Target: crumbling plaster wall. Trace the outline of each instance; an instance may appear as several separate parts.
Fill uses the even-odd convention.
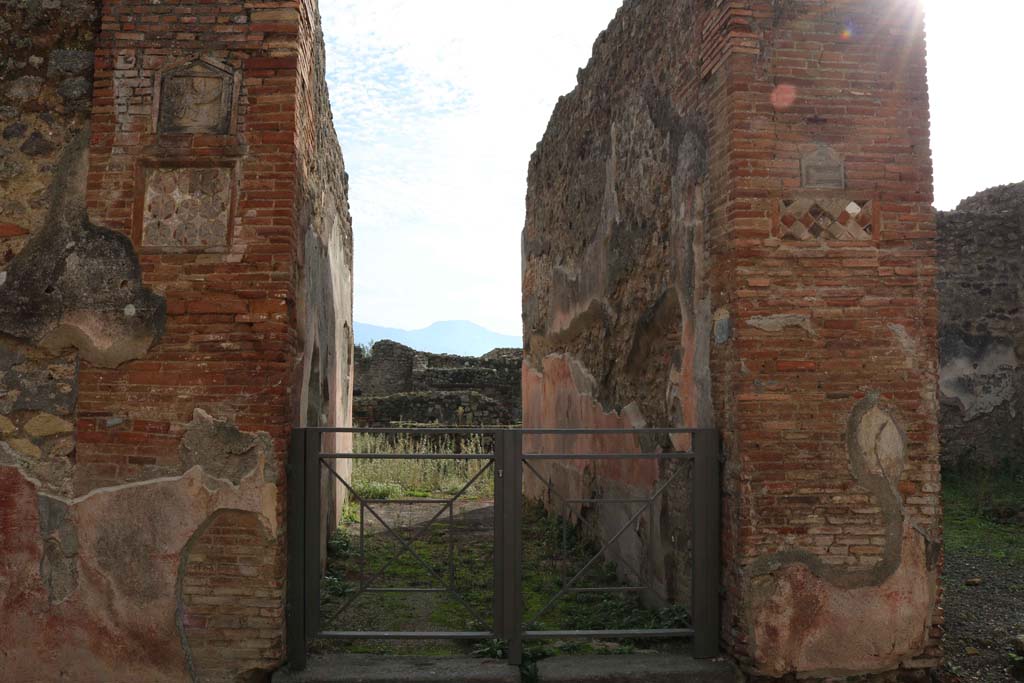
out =
[[[954,210],[940,213],[938,219],[941,381],[940,385],[942,454],[944,466],[967,473],[1001,468],[1024,471],[1024,284],[1024,183],[993,188],[965,200]]]
[[[76,442],[73,435],[77,397],[78,354],[63,347],[78,343],[96,362],[113,362],[144,349],[162,329],[162,302],[141,287],[138,261],[128,243],[117,234],[88,224],[85,218],[85,175],[87,171],[94,49],[99,28],[99,4],[91,0],[46,3],[11,0],[0,4],[0,118],[0,332],[0,430],[3,438],[30,471],[60,480],[67,473]],[[142,315],[125,318],[125,306],[136,306]],[[93,334],[81,333],[88,326]]]
[[[300,9],[299,32],[298,158],[296,223],[302,239],[300,261],[301,280],[296,298],[305,353],[297,425],[347,427],[352,425],[354,342],[352,331],[353,263],[353,233],[348,201],[348,178],[333,122],[325,75],[326,57],[318,7],[316,1],[305,1]],[[322,474],[323,554],[326,558],[326,542],[340,521],[347,492],[342,483],[325,470]],[[352,435],[332,434],[325,436],[323,446],[329,452],[351,452]],[[343,460],[331,462],[338,475],[350,481],[352,462]]]
[[[575,91],[561,100],[531,163],[524,237],[524,425],[528,427],[710,426],[724,435],[722,643],[754,678],[910,675],[939,663],[941,539],[938,462],[935,255],[922,11],[916,0],[746,1],[627,0],[598,43]],[[671,490],[677,510],[630,537],[623,552],[679,600],[688,559],[685,490]],[[545,468],[543,478],[575,497],[606,496],[666,478],[654,468],[573,471]],[[623,451],[637,444],[594,439],[575,447]],[[525,448],[566,452],[570,444],[532,439]],[[552,501],[544,481],[527,492]],[[601,520],[601,508],[582,515]]]
[[[50,187],[62,150],[82,132],[88,122],[92,89],[93,55],[99,24],[99,4],[93,0],[62,0],[51,2],[20,0],[3,0],[0,4],[0,98],[0,181],[4,190],[0,202],[0,267],[10,262],[32,235],[44,226],[50,209]]]
[[[705,189],[709,142],[706,119],[699,96],[699,8],[689,2],[627,2],[597,41],[588,67],[580,72],[578,88],[558,102],[545,136],[531,160],[523,248],[524,359],[522,380],[525,427],[622,427],[709,426],[714,423],[709,385],[709,350],[713,324],[707,278]],[[664,598],[689,603],[689,516],[688,473],[681,473],[679,485],[666,492],[636,530],[623,536],[623,555]],[[670,461],[636,461],[624,469],[621,463],[598,463],[581,473],[571,466],[537,463],[546,483],[527,473],[527,491],[557,506],[560,499],[649,496],[656,484],[672,474]],[[630,452],[642,447],[631,438],[562,440],[527,437],[524,449],[560,452],[601,448]],[[614,505],[575,510],[610,537],[632,513]],[[667,444],[644,443],[644,450]]]
[[[285,446],[291,426],[307,417],[344,424],[351,404],[351,237],[344,172],[323,83],[323,49],[315,3],[253,2],[234,4],[14,0],[2,6],[4,64],[0,66],[0,260],[0,671],[12,680],[177,681],[256,680],[281,663],[284,637]]]

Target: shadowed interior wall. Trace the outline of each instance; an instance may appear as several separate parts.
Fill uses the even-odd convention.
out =
[[[960,203],[956,210],[938,214],[939,257],[940,347],[941,362],[940,389],[943,466],[968,474],[998,470],[1024,472],[1024,367],[1020,364],[1024,354],[1024,264],[1024,183],[989,189]]]
[[[712,320],[707,268],[705,200],[709,134],[700,96],[699,12],[683,3],[629,2],[595,44],[593,56],[575,91],[559,101],[548,129],[530,164],[524,251],[524,426],[657,427],[714,424],[708,378]],[[663,598],[689,602],[688,471],[681,473],[678,485],[661,497],[636,531],[622,536],[626,557],[642,572]],[[599,462],[583,473],[570,464],[537,463],[546,482],[526,472],[527,489],[558,507],[560,499],[645,496],[678,465],[665,461],[634,461],[630,464]],[[640,447],[630,438],[530,438],[523,447],[553,451],[601,448],[631,453]],[[620,505],[569,510],[588,517],[609,537],[635,512]]]
[[[524,365],[524,427],[696,426],[721,429],[725,448],[723,524],[723,643],[754,676],[877,674],[938,666],[942,617],[939,606],[940,527],[937,406],[935,247],[922,10],[915,0],[750,1],[628,0],[599,40],[575,90],[560,100],[530,165],[523,247]],[[671,598],[685,602],[689,552],[687,487],[676,485],[651,522],[626,535],[621,551]],[[582,498],[649,489],[670,474],[656,467],[600,468],[546,467],[527,493],[552,501],[548,485]],[[641,444],[608,438],[572,444],[527,440],[527,450],[581,448],[626,451]],[[612,505],[573,510],[603,531],[618,529]]]

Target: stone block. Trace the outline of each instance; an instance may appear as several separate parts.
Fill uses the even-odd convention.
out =
[[[41,449],[28,439],[20,438],[12,438],[7,440],[7,443],[20,454],[33,458],[37,458],[41,457],[42,453]]]
[[[297,23],[299,18],[298,10],[290,8],[280,8],[276,9],[266,9],[252,10],[250,14],[250,19],[251,23],[258,24],[292,23]]]
[[[56,416],[46,413],[41,413],[32,417],[23,427],[24,431],[33,438],[42,438],[72,432],[74,427],[71,423]]]

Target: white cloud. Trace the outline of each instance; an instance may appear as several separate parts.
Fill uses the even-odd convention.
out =
[[[426,3],[419,0],[350,1],[321,3],[328,54],[328,76],[335,120],[351,179],[351,199],[356,241],[356,318],[364,322],[415,328],[442,319],[470,319],[502,333],[520,333],[520,234],[524,218],[527,164],[558,97],[574,88],[576,71],[586,63],[594,40],[610,21],[622,0],[520,0],[510,3],[451,0]]]
[[[321,5],[328,55],[328,76],[335,120],[351,179],[351,199],[356,241],[355,317],[363,322],[411,328],[446,319],[470,319],[502,333],[520,332],[520,234],[524,218],[527,164],[558,97],[574,88],[577,69],[585,65],[597,34],[606,27],[622,0],[518,0],[514,2],[481,2],[477,0],[325,0]],[[930,73],[937,205],[942,209],[987,186],[1024,179],[1019,160],[1024,157],[1024,138],[1016,132],[1023,99],[1013,71],[1020,63],[1015,33],[1024,23],[1024,2],[1013,0],[928,0]]]

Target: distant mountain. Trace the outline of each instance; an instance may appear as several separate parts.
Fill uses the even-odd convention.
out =
[[[498,334],[469,321],[445,321],[435,323],[426,328],[418,330],[406,330],[378,326],[354,322],[355,344],[370,346],[373,342],[388,339],[418,350],[435,353],[446,353],[467,356],[479,356],[495,348],[511,347],[518,348],[522,347],[522,339],[517,336]]]

